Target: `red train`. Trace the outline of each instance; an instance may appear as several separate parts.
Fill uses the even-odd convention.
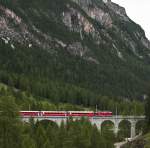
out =
[[[108,111],[101,111],[97,112],[89,111],[20,111],[20,115],[23,117],[35,117],[39,116],[46,117],[60,116],[63,117],[67,116],[76,117],[108,117],[112,116],[112,112]]]

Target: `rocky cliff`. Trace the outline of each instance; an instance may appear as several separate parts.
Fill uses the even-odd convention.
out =
[[[150,80],[149,76],[150,70],[149,61],[150,63],[150,43],[141,27],[133,22],[127,15],[124,8],[108,0],[45,0],[44,2],[41,0],[29,0],[25,1],[21,0],[7,1],[0,0],[0,5],[0,53],[1,57],[0,61],[2,71],[6,71],[23,75],[28,75],[29,73],[34,76],[35,72],[41,72],[41,76],[51,80],[57,80],[72,84],[83,88],[87,88],[93,91],[106,95],[110,94],[117,96],[132,97],[139,96],[144,94]],[[25,61],[22,65],[18,63],[21,61],[17,60],[16,55]],[[11,53],[12,58],[8,59],[7,53],[4,52],[4,49]],[[38,58],[37,62],[37,55],[46,55],[46,57]],[[33,65],[35,71],[30,69]],[[48,62],[43,62],[46,58]],[[41,66],[39,63],[45,63]]]

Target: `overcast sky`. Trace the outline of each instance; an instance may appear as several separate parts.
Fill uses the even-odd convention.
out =
[[[111,0],[114,2],[124,7],[125,7],[127,14],[133,21],[142,26],[142,27],[145,31],[146,35],[150,41],[150,0]]]

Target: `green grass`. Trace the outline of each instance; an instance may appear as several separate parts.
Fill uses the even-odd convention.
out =
[[[145,135],[144,138],[144,139],[146,143],[144,147],[145,148],[150,148],[150,133],[149,133]]]

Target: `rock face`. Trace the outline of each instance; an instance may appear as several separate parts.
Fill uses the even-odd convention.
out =
[[[150,43],[146,37],[143,31],[140,27],[135,27],[137,30],[133,30],[132,37],[130,33],[126,30],[122,31],[122,27],[128,27],[128,23],[133,27],[137,25],[132,22],[127,16],[124,8],[116,4],[111,2],[111,0],[105,0],[101,1],[95,0],[70,0],[78,6],[76,7],[80,7],[81,11],[74,6],[69,3],[65,3],[66,10],[61,12],[61,16],[62,20],[61,20],[68,29],[72,32],[76,32],[80,34],[80,40],[84,40],[85,33],[88,35],[92,36],[94,42],[99,46],[107,43],[107,39],[111,45],[116,44],[115,41],[109,32],[116,32],[116,36],[119,33],[122,40],[127,47],[132,51],[134,55],[139,56],[137,49],[138,47],[135,41],[140,41],[141,45],[145,48],[150,49]],[[43,32],[36,26],[32,20],[28,23],[25,22],[24,19],[17,15],[14,11],[10,9],[5,7],[1,3],[0,8],[1,15],[0,16],[0,31],[1,29],[0,37],[4,40],[8,42],[7,37],[9,37],[10,41],[14,41],[24,45],[30,46],[30,44],[41,47],[46,48],[51,48],[50,42],[53,41],[55,42],[56,39]],[[36,11],[38,10],[32,9],[33,13],[37,15],[38,17],[42,16],[41,11]],[[93,22],[98,23],[101,27],[100,31]],[[22,13],[26,13],[24,9],[19,8]],[[114,16],[118,20],[119,24],[116,24],[116,20],[114,20]],[[43,41],[37,37],[37,34],[43,38]],[[48,16],[48,12],[42,12],[43,14]],[[32,29],[32,34],[31,32]],[[115,47],[118,48],[120,47]]]
[[[17,0],[10,4],[9,3],[0,1],[0,42],[4,44],[17,52],[20,47],[41,50],[50,53],[56,62],[60,62],[58,57],[66,59],[70,58],[73,59],[79,59],[88,65],[92,64],[91,69],[94,66],[98,67],[93,69],[91,78],[87,85],[92,84],[94,89],[104,92],[110,91],[113,95],[114,90],[108,85],[112,85],[112,81],[116,84],[116,89],[118,88],[125,87],[125,91],[121,91],[116,95],[124,95],[128,90],[129,83],[132,83],[131,88],[135,95],[139,88],[133,88],[134,84],[137,83],[144,87],[146,86],[150,79],[145,75],[149,75],[150,49],[150,43],[141,27],[133,22],[127,15],[124,8],[108,0],[46,0],[42,2],[39,0],[33,0],[29,3],[22,0]],[[88,74],[89,69],[87,69],[83,73]],[[69,61],[65,67],[71,67],[74,65],[69,66]],[[87,77],[82,83],[89,81]],[[65,71],[72,71],[74,74],[73,68]],[[77,73],[75,78],[80,78]],[[124,76],[124,72],[127,72],[126,76]],[[137,74],[140,70],[141,74]],[[109,73],[116,73],[112,75]],[[128,82],[125,80],[131,80]],[[78,68],[82,71],[83,69]]]
[[[90,0],[86,0],[80,1],[82,0],[76,1],[78,0],[72,0],[79,5],[84,10],[88,16],[95,20],[99,22],[103,25],[107,27],[112,27],[112,21],[110,16],[109,13],[106,12],[102,9],[97,7],[96,4],[95,4]],[[110,2],[109,0],[108,3]],[[106,1],[105,3],[107,3]]]
[[[72,31],[78,32],[83,31],[87,33],[94,33],[95,30],[92,23],[89,22],[82,14],[77,11],[73,9],[69,9],[71,10],[68,12],[63,12],[63,21],[66,26],[70,28],[71,32]]]

